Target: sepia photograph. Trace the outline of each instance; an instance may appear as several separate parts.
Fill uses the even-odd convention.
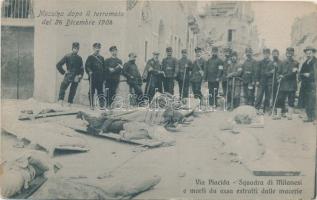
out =
[[[317,168],[317,98],[317,1],[242,1],[212,0],[1,0],[1,106],[0,199],[95,199],[116,200],[120,199],[153,200],[161,199],[204,200],[312,200],[316,198]]]

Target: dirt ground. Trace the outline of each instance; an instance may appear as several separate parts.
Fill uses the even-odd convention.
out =
[[[217,112],[199,113],[192,123],[183,127],[177,132],[171,133],[177,142],[174,146],[149,149],[142,147],[121,143],[78,133],[79,136],[85,140],[90,150],[84,153],[58,154],[51,158],[52,161],[60,163],[62,167],[55,176],[60,177],[71,177],[75,178],[96,177],[111,174],[115,176],[124,172],[132,176],[140,176],[147,174],[161,176],[161,182],[154,188],[135,197],[137,199],[168,199],[184,197],[188,198],[211,199],[255,199],[253,194],[246,194],[239,196],[235,194],[221,194],[220,189],[231,188],[235,190],[240,188],[253,188],[253,185],[245,187],[239,185],[239,180],[248,181],[275,179],[302,180],[302,185],[288,187],[303,189],[302,194],[298,195],[284,194],[256,194],[257,199],[311,199],[314,191],[315,156],[316,142],[316,127],[312,124],[304,124],[298,113],[293,120],[284,119],[277,121],[271,120],[269,116],[264,117],[264,128],[249,128],[242,126],[238,127],[239,133],[235,134],[229,131],[221,131],[219,126],[232,116],[232,112],[216,111]],[[48,107],[55,108],[59,105],[51,104],[38,104],[31,100],[23,101],[9,101],[2,101],[2,123],[15,123],[20,110],[31,108],[38,109]],[[14,147],[17,141],[14,137],[2,133],[1,146],[1,159],[6,160],[25,151],[32,147],[18,148]],[[253,176],[254,165],[265,170],[271,169],[278,170],[300,171],[300,176]],[[42,119],[37,122],[46,122],[59,124],[76,120],[74,116],[59,117]],[[196,179],[206,180],[230,180],[230,186],[222,185],[198,185]],[[218,189],[216,194],[208,194],[209,188]],[[71,109],[88,110],[79,106],[75,106]],[[288,186],[275,186],[273,188],[284,188]],[[207,195],[203,192],[202,188],[207,188]]]

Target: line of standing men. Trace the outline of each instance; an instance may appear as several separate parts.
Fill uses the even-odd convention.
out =
[[[198,47],[195,50],[195,58],[193,62],[187,57],[187,49],[181,51],[182,56],[179,60],[173,57],[173,49],[170,47],[166,48],[166,56],[160,64],[158,51],[153,52],[153,57],[147,62],[142,77],[135,62],[137,55],[130,52],[128,61],[122,66],[122,61],[117,57],[118,53],[117,47],[113,46],[109,48],[111,54],[111,58],[105,59],[100,54],[101,44],[96,42],[93,46],[93,54],[88,57],[85,64],[85,70],[88,75],[90,84],[89,95],[90,106],[94,107],[93,95],[97,91],[100,106],[110,106],[114,99],[120,80],[120,75],[124,75],[130,88],[130,92],[135,94],[137,98],[137,102],[142,102],[145,96],[151,101],[156,92],[166,92],[174,95],[174,82],[177,81],[179,88],[180,99],[188,98],[189,92],[191,86],[195,98],[199,98],[203,102],[203,95],[201,91],[202,81],[208,82],[208,88],[209,94],[207,100],[209,105],[217,107],[218,103],[218,89],[221,82],[227,109],[233,109],[239,106],[242,99],[244,104],[255,106],[255,108],[264,112],[273,112],[275,119],[280,119],[288,110],[288,118],[291,119],[295,100],[295,96],[297,89],[297,78],[301,81],[300,100],[301,106],[306,108],[308,122],[316,120],[315,107],[316,100],[315,71],[317,63],[315,56],[316,49],[308,46],[304,51],[307,57],[299,73],[299,63],[293,59],[294,55],[294,48],[290,47],[286,49],[286,60],[282,62],[279,58],[279,52],[276,48],[272,52],[272,60],[270,59],[271,55],[270,49],[263,49],[263,59],[259,61],[253,60],[253,53],[251,48],[246,48],[245,52],[246,58],[242,64],[238,62],[238,53],[228,48],[224,49],[225,60],[222,60],[219,56],[219,49],[216,47],[212,47],[211,56],[206,62],[202,57],[202,49]],[[76,91],[76,89],[83,75],[84,71],[82,58],[78,55],[79,47],[79,43],[75,42],[72,46],[72,53],[66,55],[58,62],[56,67],[60,73],[65,75],[60,88],[59,100],[63,101],[66,89],[71,85],[69,94],[68,103],[72,104]],[[145,91],[142,91],[142,82],[146,82]],[[288,98],[288,108],[285,107],[285,102]],[[66,63],[67,73],[62,67]]]

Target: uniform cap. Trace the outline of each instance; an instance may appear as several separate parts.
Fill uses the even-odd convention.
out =
[[[94,43],[93,46],[95,48],[101,48],[101,44],[99,43]]]
[[[272,53],[275,52],[279,53],[279,50],[277,49],[273,49]]]
[[[218,52],[218,47],[212,47],[212,52]]]
[[[263,51],[263,53],[270,53],[270,49],[268,48],[264,48]]]
[[[252,53],[253,52],[252,48],[248,47],[250,48],[246,48],[245,50],[245,53]]]
[[[234,50],[231,54],[231,56],[236,56],[237,58],[238,54],[236,51],[235,52]]]
[[[172,47],[167,47],[166,50],[166,52],[172,52],[172,50],[173,52]]]
[[[72,48],[79,48],[80,46],[81,45],[77,42],[73,42],[72,44]]]
[[[118,49],[117,48],[116,46],[115,46],[111,46],[109,49],[110,52]]]
[[[199,52],[203,51],[202,50],[200,47],[196,47],[195,50],[196,53]]]
[[[294,54],[294,50],[295,51],[293,47],[288,47],[286,50],[286,52],[293,52]]]
[[[153,54],[154,55],[158,55],[161,54],[157,51],[153,51],[152,55]]]
[[[128,57],[135,58],[138,56],[134,53],[132,52],[130,53],[129,53]]]
[[[231,53],[232,51],[233,50],[229,47],[225,47],[223,50],[223,52]]]
[[[312,50],[310,51],[316,52],[316,49],[315,48],[311,46],[307,46],[303,51],[305,52],[309,50]]]

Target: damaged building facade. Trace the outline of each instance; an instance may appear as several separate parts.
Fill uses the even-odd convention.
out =
[[[260,49],[260,41],[258,37],[257,27],[254,23],[254,15],[251,6],[251,2],[234,2],[226,1],[224,2],[211,2],[201,11],[199,23],[200,27],[200,32],[198,38],[198,43],[199,45],[208,49],[212,46],[224,47],[228,46],[240,53],[243,53],[246,47],[252,47],[256,54]]]
[[[128,55],[131,51],[137,54],[137,63],[142,74],[146,61],[151,58],[153,51],[160,51],[160,61],[165,57],[165,48],[169,46],[173,47],[175,57],[179,58],[181,49],[188,49],[190,57],[194,56],[194,49],[197,44],[197,34],[199,30],[196,16],[194,15],[196,8],[196,2],[174,1],[167,2],[128,0],[116,2],[115,4],[111,1],[105,1],[101,3],[98,1],[82,1],[75,3],[72,1],[60,1],[52,0],[45,2],[38,0],[33,0],[32,4],[28,4],[28,8],[32,11],[32,16],[27,15],[29,20],[28,26],[32,29],[30,33],[31,41],[32,45],[19,48],[20,52],[31,52],[31,61],[30,68],[34,81],[31,81],[32,90],[27,93],[34,94],[26,98],[33,97],[42,101],[53,102],[57,101],[59,88],[61,82],[63,78],[56,69],[55,65],[63,56],[71,51],[71,44],[76,41],[80,43],[80,50],[79,55],[82,56],[84,62],[89,55],[92,54],[92,44],[96,42],[100,42],[102,46],[101,55],[106,58],[110,57],[109,47],[113,45],[117,46],[119,50],[119,57],[125,63],[128,59]],[[75,98],[75,103],[88,104],[88,93],[89,83],[86,73],[77,90],[77,94]],[[123,77],[121,77],[121,82],[118,93],[128,95],[128,87]],[[11,34],[5,30],[9,25],[2,21],[2,36],[2,41]],[[12,7],[20,0],[6,0],[5,3]],[[20,83],[18,87],[14,81],[13,87],[17,88],[26,83]],[[2,16],[2,18],[14,18],[14,14],[9,16]],[[10,65],[18,65],[15,61],[7,64]],[[14,93],[11,98],[17,98]],[[14,73],[19,70],[16,66]],[[160,11],[164,9],[164,16]],[[15,37],[10,41],[16,41]],[[2,53],[2,59],[6,55]]]
[[[317,12],[315,12],[300,18],[295,19],[295,20],[292,26],[291,37],[291,44],[295,49],[295,55],[299,61],[304,62],[305,60],[305,56],[303,53],[304,48],[308,47],[306,46],[311,46],[316,47],[317,45],[317,26],[312,26],[312,24],[316,24],[317,22]]]

